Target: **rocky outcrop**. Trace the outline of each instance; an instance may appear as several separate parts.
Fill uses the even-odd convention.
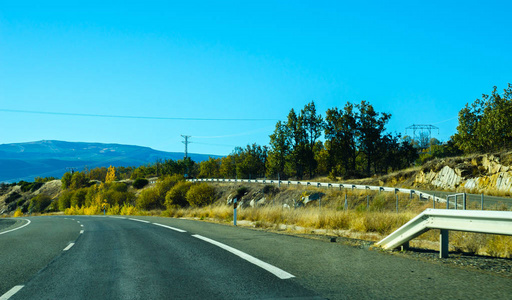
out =
[[[479,192],[488,191],[497,191],[512,192],[512,167],[500,164],[500,157],[492,155],[482,155],[459,161],[441,161],[430,165],[418,172],[415,178],[415,184],[429,184],[441,189],[453,189],[462,188]]]

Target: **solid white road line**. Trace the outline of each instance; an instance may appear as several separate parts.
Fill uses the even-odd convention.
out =
[[[157,223],[152,223],[155,225],[167,228],[178,232],[182,232],[183,233],[187,231],[173,227]]]
[[[125,217],[120,217],[114,216],[110,216],[110,218],[124,219],[128,219]]]
[[[295,277],[295,276],[285,271],[267,263],[260,260],[252,256],[241,251],[211,239],[198,235],[192,235],[192,236],[210,243],[230,252],[249,262],[258,266],[266,270],[281,279],[287,279]]]
[[[143,220],[133,218],[129,218],[130,220],[146,223],[151,223],[151,222]]]
[[[68,251],[74,244],[75,243],[70,243],[67,247],[62,250],[64,251]]]
[[[6,300],[13,296],[14,295],[25,286],[23,285],[19,285],[15,286],[7,292],[4,295],[0,296],[0,300]]]
[[[21,229],[22,228],[29,225],[32,222],[29,220],[23,219],[21,219],[26,221],[29,222],[21,226],[14,229],[8,230],[9,231],[0,232],[0,235],[10,232]]]

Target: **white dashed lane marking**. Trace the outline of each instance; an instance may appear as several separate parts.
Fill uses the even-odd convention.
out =
[[[187,231],[173,227],[157,223],[152,223],[155,225],[166,228],[179,232],[182,232],[183,233]]]
[[[14,295],[25,286],[23,285],[18,285],[16,286],[15,286],[10,290],[4,294],[5,295],[0,296],[0,300],[5,300],[9,299]]]
[[[267,263],[256,258],[237,249],[231,247],[222,243],[216,241],[199,235],[191,235],[194,237],[202,240],[217,246],[232,253],[232,254],[236,255],[245,260],[264,269],[269,272],[281,279],[287,279],[295,277],[295,276],[285,271]]]
[[[68,251],[72,246],[73,248],[74,243],[70,243],[67,247],[62,250],[64,251]]]

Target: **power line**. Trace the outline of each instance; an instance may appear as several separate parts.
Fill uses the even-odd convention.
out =
[[[277,119],[260,119],[242,118],[244,119],[236,118],[203,118],[181,117],[167,117],[145,116],[114,115],[92,114],[75,113],[59,112],[37,111],[24,110],[4,109],[0,108],[0,112],[15,113],[35,114],[46,115],[68,116],[87,117],[111,118],[134,119],[161,120],[193,121],[277,121]]]

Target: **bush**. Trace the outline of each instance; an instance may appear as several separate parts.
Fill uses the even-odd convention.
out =
[[[185,181],[181,181],[174,185],[174,187],[168,192],[167,193],[165,199],[165,206],[169,209],[177,207],[175,206],[183,207],[188,205],[188,202],[186,198],[186,195],[190,188],[192,184],[189,182]]]
[[[171,176],[165,176],[159,179],[156,184],[155,188],[156,188],[158,192],[162,197],[164,199],[167,192],[177,183],[181,181],[184,181],[184,177],[180,175],[173,175]]]
[[[41,212],[49,206],[51,202],[51,200],[50,196],[44,194],[40,194],[30,200],[30,203],[28,208],[29,212],[34,213]]]
[[[70,199],[70,206],[76,206],[80,207],[84,205],[85,203],[85,198],[87,194],[87,189],[82,188],[73,193],[73,194]]]
[[[140,209],[146,210],[155,209],[160,207],[159,194],[157,190],[153,188],[143,190],[138,198],[137,197],[136,203],[136,207]]]
[[[31,182],[20,181],[19,183],[22,192],[29,192],[29,191],[33,192],[37,190],[43,186],[45,184],[43,183],[37,182],[29,183]]]
[[[65,211],[66,209],[71,207],[71,199],[74,193],[71,191],[66,191],[59,197],[58,202],[58,209],[61,211]]]
[[[247,192],[248,194],[249,189],[247,187],[243,186],[242,186],[237,189],[236,199],[237,198],[239,201]]]
[[[143,178],[140,178],[136,179],[133,183],[133,187],[137,189],[140,189],[147,185],[150,182],[146,179]]]
[[[15,217],[19,217],[23,216],[22,210],[19,208],[15,211],[14,216]]]
[[[279,192],[279,188],[273,185],[265,185],[263,188],[263,194],[268,195],[270,194],[271,195],[277,194]]]
[[[135,196],[131,193],[127,192],[121,192],[113,190],[109,190],[101,194],[102,199],[103,199],[107,200],[109,204],[114,205],[120,205],[126,202],[131,202]]]
[[[113,182],[107,185],[109,191],[124,192],[122,193],[127,192],[128,188],[128,187],[125,183],[117,182]]]
[[[129,204],[125,203],[121,208],[120,215],[136,215],[138,213],[136,208],[133,206]]]
[[[192,185],[186,195],[186,199],[190,205],[195,207],[208,205],[214,202],[215,196],[215,192],[214,188],[209,185],[205,183],[198,184]]]
[[[16,192],[12,192],[7,198],[6,196],[5,203],[8,204],[16,200],[22,196],[20,194]]]

